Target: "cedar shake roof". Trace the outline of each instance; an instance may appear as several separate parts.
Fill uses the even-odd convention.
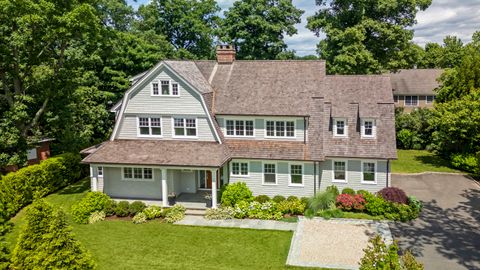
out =
[[[395,73],[390,73],[390,76],[392,87],[394,94],[401,95],[437,95],[433,90],[439,86],[439,84],[437,80],[444,71],[441,69],[402,69]]]
[[[117,164],[140,165],[184,166],[207,167],[221,167],[229,158],[228,149],[222,144],[214,142],[184,141],[174,140],[116,140],[112,141],[107,141],[94,152],[82,160],[82,163]]]
[[[232,158],[266,159],[281,160],[311,160],[309,156],[309,152],[307,149],[307,145],[302,142],[277,141],[261,140],[247,140],[231,139],[225,141],[231,153]]]

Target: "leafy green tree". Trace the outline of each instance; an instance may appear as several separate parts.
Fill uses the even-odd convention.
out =
[[[94,50],[94,42],[89,42],[98,38],[99,22],[95,9],[88,1],[76,0],[67,2],[54,0],[38,1],[28,0],[26,1],[0,1],[0,69],[0,87],[3,91],[0,95],[0,150],[2,154],[0,158],[0,166],[11,164],[21,164],[25,159],[25,151],[30,139],[34,140],[40,136],[53,135],[49,127],[41,125],[47,115],[51,118],[59,117],[56,107],[75,107],[76,98],[77,81],[82,69],[83,56]],[[62,112],[62,116],[69,114],[68,110]]]
[[[71,227],[67,225],[66,219],[64,213],[60,211],[55,211],[51,205],[42,200],[33,203],[27,210],[26,224],[22,230],[12,255],[12,265],[14,269],[94,269],[95,265],[90,255],[73,236]]]
[[[443,51],[443,50],[442,46],[437,43],[432,42],[425,44],[424,54],[419,61],[417,67],[422,68],[440,68],[441,66],[440,62],[442,57]]]
[[[294,25],[301,22],[300,18],[304,11],[298,9],[293,5],[291,0],[247,0],[243,1],[236,1],[230,9],[225,12],[225,18],[222,22],[220,29],[220,39],[228,43],[233,42],[238,50],[237,55],[239,59],[270,59],[285,58],[285,54],[281,55],[286,52],[287,46],[284,40],[285,35],[291,36],[298,33]]]
[[[214,0],[205,0],[201,1],[191,0],[152,0],[149,4],[140,6],[138,12],[139,19],[136,23],[136,28],[140,31],[146,31],[153,30],[156,34],[165,36],[168,41],[173,45],[180,55],[187,58],[207,58],[213,56],[214,49],[213,45],[214,31],[217,27],[219,20],[217,13],[220,9]]]
[[[378,73],[383,70],[410,67],[418,61],[418,49],[412,44],[413,30],[407,29],[416,23],[416,13],[420,10],[424,10],[431,4],[431,0],[405,0],[400,2],[396,0],[379,1],[375,0],[332,0],[327,8],[327,0],[316,1],[321,8],[315,15],[308,18],[307,28],[319,36],[322,31],[326,34],[326,38],[319,43],[317,49],[321,58],[327,60],[327,68],[329,73],[349,74],[363,74]]]
[[[397,108],[395,112],[395,120],[397,139],[397,147],[404,149],[426,149],[431,143],[431,136],[434,128],[429,121],[433,118],[433,112],[431,109],[421,108],[408,113],[403,112],[403,108]]]
[[[455,36],[446,36],[443,41],[442,52],[439,59],[439,67],[444,68],[451,68],[459,65],[463,55],[463,43],[460,39]]]

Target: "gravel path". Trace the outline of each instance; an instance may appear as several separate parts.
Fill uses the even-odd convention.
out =
[[[287,262],[288,265],[332,268],[341,269],[358,269],[360,259],[364,256],[363,249],[367,247],[369,238],[379,233],[389,243],[393,242],[387,223],[359,220],[337,219],[326,220],[319,218],[309,219],[301,218],[293,237]]]

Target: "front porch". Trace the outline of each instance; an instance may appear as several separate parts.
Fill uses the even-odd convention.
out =
[[[207,209],[205,195],[208,194],[212,195],[210,190],[200,190],[195,193],[181,193],[176,199],[176,204],[182,205],[188,209]],[[113,199],[118,202],[121,201],[127,201],[131,203],[135,201],[142,201],[148,206],[152,205],[157,206],[164,207],[163,200],[135,199],[131,198],[127,199],[123,198],[118,198],[114,197]],[[170,207],[171,205],[166,206]],[[168,199],[167,202],[168,205]]]

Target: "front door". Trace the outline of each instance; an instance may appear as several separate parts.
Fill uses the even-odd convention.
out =
[[[198,175],[199,185],[198,184],[199,189],[211,189],[212,187],[212,172],[209,170],[200,170],[202,171],[198,171]],[[219,186],[219,182],[217,177],[217,189]]]
[[[212,187],[212,172],[210,171],[206,171],[206,175],[207,189],[211,189]]]

